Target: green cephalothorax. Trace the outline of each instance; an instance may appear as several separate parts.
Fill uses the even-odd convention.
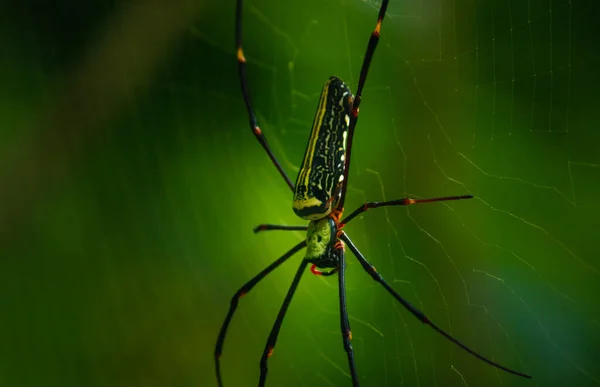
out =
[[[324,85],[314,119],[311,133],[300,170],[295,184],[293,202],[293,210],[299,217],[309,220],[315,220],[327,217],[337,203],[344,176],[347,138],[351,112],[354,97],[346,84],[337,77],[331,77]]]
[[[320,268],[333,268],[337,267],[337,262],[334,245],[336,240],[335,238],[336,232],[336,225],[331,216],[323,219],[312,221],[308,225],[306,241],[307,249],[305,259]]]

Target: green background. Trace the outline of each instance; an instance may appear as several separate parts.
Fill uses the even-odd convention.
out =
[[[216,386],[213,367],[214,344],[231,296],[246,281],[304,237],[301,232],[252,234],[257,223],[305,224],[291,211],[291,194],[249,131],[238,82],[233,41],[234,1],[64,1],[53,4],[27,1],[0,4],[0,279],[0,386]],[[473,194],[475,200],[373,210],[356,219],[346,230],[360,249],[394,287],[444,329],[474,349],[507,366],[534,375],[531,381],[504,374],[468,355],[415,320],[365,274],[349,252],[347,273],[348,303],[358,372],[363,386],[591,386],[600,384],[599,358],[600,195],[599,74],[597,10],[592,1],[522,1],[392,0],[368,79],[355,139],[347,203],[349,209],[369,200]],[[300,2],[253,0],[244,7],[249,82],[260,125],[287,172],[295,180],[322,84],[331,75],[339,76],[355,89],[367,39],[376,21],[377,1],[311,0]],[[292,303],[269,367],[269,386],[349,386],[350,382],[339,330],[336,281],[305,274]],[[245,296],[231,325],[222,360],[225,386],[256,386],[259,359],[274,318],[302,255],[298,254]]]

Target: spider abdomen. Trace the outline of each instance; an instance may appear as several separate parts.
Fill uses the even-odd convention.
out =
[[[340,190],[344,175],[346,151],[346,143],[353,100],[353,96],[348,86],[341,80],[334,76],[326,82],[321,93],[314,119],[311,133],[302,164],[295,184],[293,204],[294,211],[299,217],[309,220],[315,220],[325,218],[331,211],[339,197]]]

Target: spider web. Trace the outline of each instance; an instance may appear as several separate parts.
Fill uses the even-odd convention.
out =
[[[471,348],[504,365],[535,377],[530,381],[500,372],[467,354],[413,318],[361,269],[349,251],[347,255],[347,299],[357,367],[362,386],[594,386],[600,384],[597,362],[600,334],[598,243],[600,175],[599,139],[592,130],[597,120],[598,54],[592,28],[597,21],[583,3],[564,0],[391,0],[369,75],[354,142],[346,211],[369,201],[473,194],[474,200],[369,210],[345,228],[359,249],[398,292],[428,315],[432,321]],[[160,2],[97,2],[39,6],[23,2],[13,21],[1,24],[10,54],[3,58],[3,146],[8,150],[30,119],[46,131],[47,116],[39,114],[37,103],[58,101],[59,112],[68,136],[80,133],[94,139],[43,150],[63,151],[73,173],[43,211],[25,201],[22,211],[37,215],[33,228],[2,244],[1,257],[28,257],[3,261],[1,331],[9,333],[0,364],[0,385],[51,385],[162,386],[215,385],[212,351],[232,293],[305,236],[301,233],[270,232],[254,235],[251,229],[259,223],[306,224],[292,214],[290,192],[248,129],[235,66],[232,1],[204,5],[197,21],[180,40],[172,39],[177,16],[152,12]],[[380,3],[374,0],[308,0],[302,2],[251,0],[244,5],[244,38],[251,94],[262,130],[293,180],[298,172],[320,90],[327,77],[337,74],[355,90],[361,63]],[[269,386],[349,386],[350,382],[339,326],[337,279],[304,274],[269,362]],[[301,257],[299,253],[256,286],[242,301],[230,327],[221,362],[225,386],[256,386],[260,354]],[[92,137],[89,133],[119,106],[128,106],[114,134]],[[106,22],[111,48],[90,44],[93,27]],[[173,51],[157,76],[151,69],[166,41]],[[96,51],[104,61],[77,61],[81,51]],[[40,182],[30,181],[29,191],[46,194],[46,175]],[[62,85],[79,63],[73,84]],[[56,138],[52,124],[42,138]],[[7,161],[0,172],[14,168]],[[130,16],[140,11],[141,21]]]
[[[595,303],[600,266],[593,236],[600,209],[593,199],[600,177],[600,161],[591,144],[585,145],[588,125],[579,91],[574,88],[574,60],[582,46],[574,42],[576,6],[569,1],[391,1],[364,94],[364,102],[356,132],[347,207],[355,207],[368,200],[474,194],[472,201],[372,210],[346,228],[363,253],[401,294],[427,313],[433,321],[472,348],[502,364],[535,376],[530,382],[503,373],[471,357],[413,319],[348,256],[348,304],[358,373],[364,385],[458,386],[467,385],[598,385],[600,377],[593,365],[598,343],[599,316]],[[355,88],[367,40],[376,20],[379,2],[347,0],[284,6],[249,2],[245,8],[245,45],[253,100],[264,132],[292,177],[297,171],[321,86],[328,75],[339,75]],[[282,329],[274,355],[270,360],[270,378],[272,385],[349,385],[348,367],[340,340],[336,280],[304,277]],[[244,302],[236,328],[246,333],[227,343],[224,367],[230,368],[241,362],[253,363],[243,378],[255,379],[260,352],[299,258],[264,281]],[[265,207],[259,216],[247,215],[256,222],[300,223],[280,211],[289,211],[289,194],[271,165],[264,159],[257,170],[244,169],[255,177],[243,187]],[[256,236],[257,260],[243,262],[245,278],[250,278],[302,235],[270,234]],[[229,44],[196,29],[194,36],[219,48]],[[239,160],[239,155],[231,152],[231,166]]]

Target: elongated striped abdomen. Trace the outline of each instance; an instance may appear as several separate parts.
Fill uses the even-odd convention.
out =
[[[347,131],[349,127],[353,96],[347,85],[337,77],[332,77],[326,82],[321,94],[314,119],[311,133],[295,186],[293,205],[294,212],[300,217],[309,220],[314,220],[326,217],[331,211],[339,196],[345,165]]]

